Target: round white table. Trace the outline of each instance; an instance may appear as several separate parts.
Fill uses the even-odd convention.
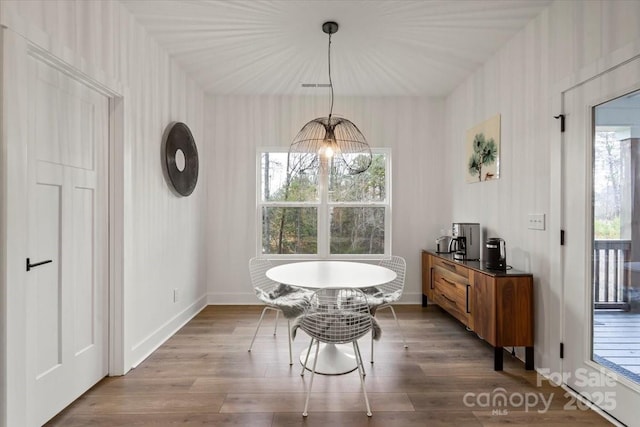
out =
[[[396,276],[395,272],[385,267],[366,263],[339,261],[309,261],[284,264],[273,267],[266,272],[267,277],[276,282],[310,289],[331,288],[366,288],[384,284],[394,280]],[[337,375],[347,373],[358,368],[352,346],[346,345],[323,344],[320,349],[316,366],[316,373],[328,375]],[[314,360],[314,355],[310,353],[307,366],[313,366]],[[303,365],[308,351],[304,350],[300,356],[300,360]]]

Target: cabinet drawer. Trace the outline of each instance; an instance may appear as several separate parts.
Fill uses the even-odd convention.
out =
[[[469,270],[466,266],[450,261],[435,257],[432,257],[432,265],[437,268],[439,268],[451,274],[458,276],[462,279],[468,281]]]
[[[434,270],[434,298],[439,305],[451,313],[455,317],[466,325],[469,325],[470,298],[469,291],[469,287],[468,283],[462,283],[454,281],[447,277],[438,270]]]

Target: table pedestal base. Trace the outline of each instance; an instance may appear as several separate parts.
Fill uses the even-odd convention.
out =
[[[326,375],[338,375],[348,373],[354,371],[357,367],[356,357],[355,357],[352,344],[337,345],[335,344],[321,344],[318,354],[318,360],[316,366],[316,373]],[[316,345],[314,341],[307,363],[306,369],[310,371],[313,369],[316,349]],[[307,355],[307,348],[300,354],[300,361],[303,366]]]

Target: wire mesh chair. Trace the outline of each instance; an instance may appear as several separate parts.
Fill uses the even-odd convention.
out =
[[[289,351],[289,365],[293,364],[292,358],[291,329],[290,319],[294,318],[303,313],[308,304],[312,292],[295,287],[281,284],[271,280],[266,275],[266,271],[272,267],[272,263],[268,260],[257,258],[253,258],[249,260],[249,267],[252,284],[256,295],[265,305],[258,322],[255,332],[248,350],[250,353],[265,314],[268,309],[276,312],[276,317],[273,335],[276,335],[279,314],[282,312],[287,319],[287,331]]]
[[[405,259],[399,256],[393,256],[389,259],[380,261],[379,265],[393,270],[396,274],[396,279],[388,283],[376,287],[369,291],[369,299],[372,312],[374,316],[379,310],[387,308],[391,310],[404,344],[404,348],[408,348],[406,341],[394,309],[392,304],[398,301],[402,295],[405,281],[406,265]],[[372,338],[371,345],[371,363],[374,363],[374,341]]]
[[[374,320],[370,313],[366,297],[360,289],[320,289],[311,296],[310,304],[305,312],[298,320],[299,327],[311,337],[316,343],[315,357],[305,403],[304,411],[302,415],[306,417],[318,357],[320,342],[331,344],[343,344],[352,343],[356,358],[357,366],[365,401],[368,416],[372,416],[364,382],[364,368],[360,351],[357,340],[367,334],[372,330]],[[311,348],[311,343],[304,364],[306,366]]]

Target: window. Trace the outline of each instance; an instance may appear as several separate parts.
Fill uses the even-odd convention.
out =
[[[326,161],[318,168],[318,156],[314,154],[289,153],[281,150],[266,150],[259,153],[258,170],[258,207],[259,253],[270,258],[284,257],[309,258],[377,258],[390,254],[391,215],[390,157],[388,150],[373,150],[373,161],[368,170],[358,175],[349,175],[342,166],[342,162],[333,159]],[[357,155],[353,156],[353,161],[357,161]]]

